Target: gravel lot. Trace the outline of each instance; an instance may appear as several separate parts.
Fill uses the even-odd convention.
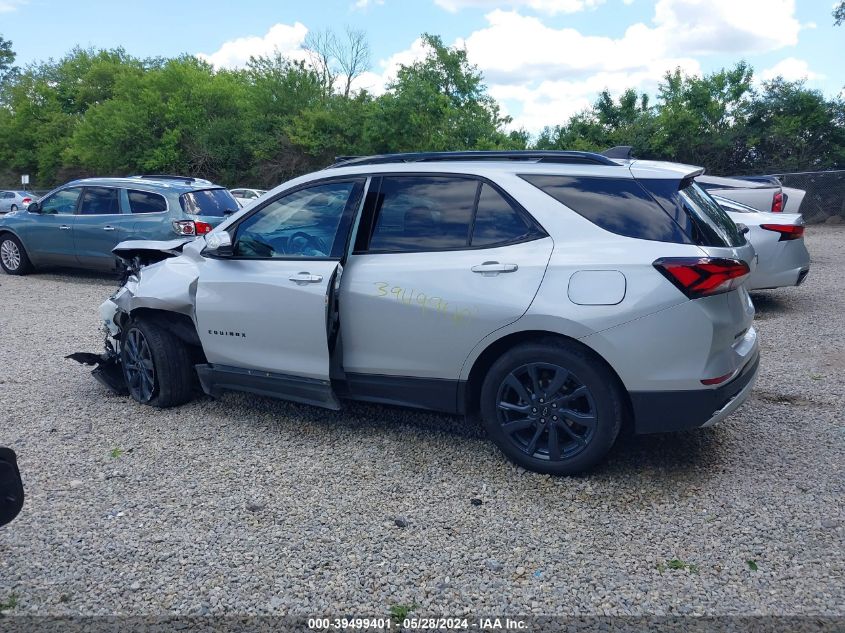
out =
[[[22,278],[0,276],[0,442],[17,450],[29,498],[19,519],[0,531],[0,606],[17,596],[8,614],[126,614],[285,613],[305,615],[386,615],[392,605],[416,605],[415,614],[845,614],[845,531],[843,459],[845,452],[845,226],[811,226],[806,234],[814,265],[803,287],[754,293],[764,357],[754,398],[720,427],[676,435],[629,438],[619,443],[604,466],[587,478],[550,478],[515,469],[474,427],[454,418],[376,406],[352,405],[342,414],[257,397],[231,394],[216,402],[207,398],[178,409],[158,411],[106,393],[81,366],[62,357],[69,352],[101,350],[96,308],[116,285],[112,278],[61,270]],[[694,567],[673,570],[672,558]]]

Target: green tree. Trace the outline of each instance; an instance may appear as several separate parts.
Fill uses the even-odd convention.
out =
[[[845,22],[845,0],[841,0],[834,5],[833,13],[832,14],[834,18],[834,23],[837,27]]]
[[[489,94],[478,69],[469,63],[465,49],[446,47],[438,36],[426,34],[422,36],[427,52],[425,59],[400,68],[394,81],[389,85],[386,93],[378,99],[367,130],[369,145],[377,152],[429,151],[471,149],[491,149],[510,146],[520,140],[505,133],[504,127],[511,119],[501,115],[499,106]]]

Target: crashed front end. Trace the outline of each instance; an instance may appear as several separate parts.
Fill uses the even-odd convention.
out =
[[[197,275],[196,262],[203,244],[196,244],[197,240],[204,243],[202,237],[164,241],[143,240],[122,242],[112,250],[125,268],[119,289],[100,305],[99,312],[105,336],[103,353],[77,352],[66,357],[94,368],[91,373],[98,382],[119,395],[128,395],[126,379],[121,362],[121,346],[123,331],[133,314],[139,310],[164,310],[170,313],[184,314],[193,320]]]

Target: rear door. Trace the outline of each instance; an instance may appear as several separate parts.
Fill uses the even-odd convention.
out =
[[[285,398],[339,409],[330,382],[329,309],[353,219],[360,206],[365,180],[360,178],[323,181],[283,193],[264,203],[229,229],[233,243],[233,257],[207,258],[202,267],[196,293],[196,314],[200,338],[208,361],[219,375],[236,376],[240,382],[254,378],[263,383],[262,391]]]
[[[85,187],[81,197],[73,231],[76,256],[80,266],[102,270],[113,270],[116,265],[116,259],[111,251],[119,242],[123,240],[131,228],[132,216],[123,212],[121,201],[121,190],[118,188],[102,186]]]
[[[0,191],[0,213],[4,213],[10,211],[11,206],[15,199],[15,194],[10,191]]]
[[[422,175],[386,175],[371,187],[353,253],[348,259],[339,296],[343,365],[354,396],[357,383],[362,391],[383,384],[402,385],[393,401],[414,403],[414,384],[422,387],[417,404],[445,410],[452,409],[460,370],[471,349],[488,334],[519,319],[529,307],[539,287],[553,248],[552,240],[518,204],[492,183],[469,177]],[[428,401],[425,381],[440,393]]]

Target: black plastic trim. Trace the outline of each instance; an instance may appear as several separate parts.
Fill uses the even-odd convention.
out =
[[[208,364],[194,365],[203,389],[210,396],[218,398],[223,390],[243,391],[260,395],[314,405],[334,410],[340,410],[340,404],[334,394],[330,381],[255,370]]]
[[[753,378],[759,365],[759,353],[747,363],[738,376],[723,386],[713,389],[653,392],[629,392],[633,410],[635,434],[673,432],[700,427],[709,420],[718,411],[725,407]]]
[[[464,405],[459,404],[459,396],[464,390],[462,381],[457,380],[370,374],[350,373],[346,372],[345,390],[340,395],[349,399],[416,408],[453,414],[463,414]]]
[[[337,162],[329,168],[383,164],[416,162],[479,161],[496,160],[500,161],[531,160],[540,162],[574,164],[590,164],[610,166],[618,166],[620,164],[603,155],[594,152],[561,150],[506,150],[504,151],[466,151],[444,152],[421,152],[388,154],[358,157],[342,156],[337,157]]]

